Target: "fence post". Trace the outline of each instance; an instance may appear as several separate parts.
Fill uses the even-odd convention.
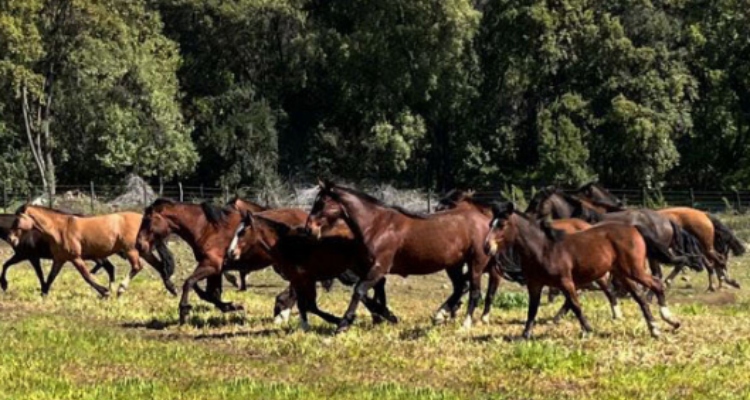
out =
[[[199,188],[200,192],[201,201],[205,201],[204,188],[203,184],[201,183]]]
[[[145,181],[142,180],[142,195],[143,205],[145,208],[148,204],[147,197],[146,185]]]
[[[427,199],[427,213],[429,214],[431,210],[431,200],[432,192],[431,188],[428,188]]]
[[[641,194],[642,198],[641,199],[641,203],[642,207],[646,208],[647,206],[647,191],[645,187],[642,187],[641,190]]]
[[[692,187],[689,189],[690,203],[692,208],[695,208],[696,203],[695,201],[695,197],[693,188]]]
[[[734,189],[734,191],[736,202],[737,211],[738,213],[742,213],[742,205],[740,195],[738,190],[736,189]]]
[[[228,203],[229,201],[229,193],[228,188],[226,185],[224,188],[224,204]]]
[[[182,202],[184,201],[184,196],[182,183],[180,182],[178,182],[179,194],[179,201]]]
[[[3,209],[4,213],[7,213],[8,203],[8,183],[7,179],[4,183],[3,188]]]
[[[93,214],[95,213],[95,207],[94,203],[95,195],[95,186],[93,181],[91,181],[90,184],[90,213]]]
[[[54,204],[53,191],[52,185],[48,185],[48,205],[50,208],[54,208]]]

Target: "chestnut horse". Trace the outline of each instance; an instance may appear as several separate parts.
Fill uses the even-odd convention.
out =
[[[342,222],[326,230],[319,240],[307,234],[299,222],[306,221],[308,214],[300,210],[289,209],[296,214],[297,219],[291,224],[272,219],[275,210],[258,213],[246,212],[227,251],[227,258],[236,261],[241,259],[244,254],[254,251],[262,251],[273,260],[274,269],[291,283],[291,292],[297,299],[302,329],[309,330],[307,312],[312,313],[333,324],[339,324],[341,319],[318,308],[316,282],[337,278],[349,270],[360,271],[368,264],[362,247],[356,242],[350,229]],[[387,308],[385,294],[385,277],[375,285],[375,300],[363,298],[363,302],[372,313],[374,323],[382,322],[383,318],[393,323],[399,321]]]
[[[4,263],[0,277],[0,287],[5,292],[9,286],[6,277],[8,269],[12,266],[23,261],[28,261],[30,262],[39,281],[40,287],[43,288],[45,282],[41,262],[42,259],[53,259],[49,244],[38,230],[32,230],[22,235],[17,245],[13,247],[14,255]],[[9,235],[13,224],[18,217],[14,214],[0,214],[0,239],[11,245]],[[111,286],[115,279],[115,266],[107,259],[102,260],[96,260],[96,265],[92,271],[101,268],[105,269],[109,276],[109,282]]]
[[[137,213],[127,212],[85,217],[68,214],[50,208],[26,204],[19,209],[9,235],[9,240],[14,246],[18,245],[25,234],[35,229],[39,231],[49,244],[53,260],[53,264],[46,282],[43,286],[42,293],[47,294],[64,264],[70,261],[84,278],[101,296],[109,296],[109,288],[100,285],[86,268],[85,260],[100,260],[115,254],[123,255],[131,265],[131,271],[120,284],[118,294],[124,292],[129,285],[130,280],[136,276],[142,268],[140,261],[141,256],[159,272],[169,290],[169,271],[173,271],[173,265],[165,265],[172,262],[171,256],[160,261],[149,252],[140,253],[135,247],[136,236],[143,216]]]
[[[556,230],[544,222],[541,227],[528,217],[515,211],[513,203],[498,203],[493,208],[493,220],[485,244],[486,251],[493,255],[508,248],[515,248],[520,255],[529,295],[528,316],[523,334],[523,338],[530,338],[544,285],[558,287],[566,297],[566,302],[576,315],[585,333],[593,330],[581,310],[576,287],[603,278],[608,272],[617,283],[626,288],[641,308],[652,335],[657,338],[660,333],[648,305],[637,291],[636,282],[656,293],[662,319],[677,329],[681,324],[672,317],[667,305],[661,281],[647,272],[646,257],[670,259],[671,255],[648,231],[640,227],[621,223],[603,223],[573,234],[566,234]]]
[[[343,332],[349,328],[354,319],[357,306],[370,289],[389,273],[405,276],[429,274],[446,270],[453,284],[453,292],[437,313],[442,314],[453,311],[462,296],[465,280],[462,270],[464,264],[469,265],[469,282],[470,298],[464,327],[471,327],[473,313],[481,297],[481,278],[490,259],[482,250],[483,240],[481,233],[486,231],[487,218],[480,213],[452,213],[446,212],[427,215],[416,214],[397,207],[389,206],[364,193],[328,182],[322,183],[306,225],[307,230],[320,237],[321,227],[328,226],[340,219],[344,220],[366,252],[369,264],[362,275],[363,279],[356,285],[348,308],[336,332]]]

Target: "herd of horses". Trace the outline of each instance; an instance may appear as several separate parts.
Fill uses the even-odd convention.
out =
[[[190,293],[226,312],[241,310],[243,306],[222,300],[222,277],[239,270],[241,290],[246,288],[245,275],[271,266],[290,285],[276,297],[274,312],[276,323],[288,320],[292,306],[297,305],[302,328],[308,330],[310,313],[336,326],[337,334],[351,328],[360,302],[370,312],[374,323],[397,323],[399,319],[387,306],[386,275],[423,275],[446,271],[453,291],[438,308],[433,319],[438,323],[455,317],[465,295],[469,293],[464,328],[471,328],[481,297],[481,281],[484,274],[490,275],[481,320],[488,324],[493,299],[503,278],[526,285],[530,304],[523,337],[530,338],[544,286],[566,298],[554,321],[559,321],[569,310],[575,314],[584,332],[593,330],[581,309],[578,290],[597,287],[608,298],[614,318],[622,318],[617,297],[626,292],[638,303],[653,337],[661,334],[644,295],[657,298],[661,318],[675,329],[681,325],[666,306],[665,287],[684,267],[708,271],[710,291],[723,284],[740,287],[727,270],[729,254],[742,255],[745,245],[715,216],[693,208],[679,207],[658,210],[625,208],[620,200],[596,183],[588,184],[569,194],[556,187],[546,187],[535,194],[524,212],[509,201],[486,203],[467,191],[453,190],[441,200],[433,213],[421,214],[386,204],[365,193],[327,181],[319,183],[319,191],[309,212],[296,208],[269,208],[237,198],[220,208],[208,203],[196,204],[157,199],[140,214],[131,211],[88,217],[26,203],[13,214],[0,215],[0,238],[10,243],[15,252],[0,272],[0,288],[7,290],[6,272],[11,265],[27,260],[33,266],[45,296],[64,264],[71,261],[83,277],[101,296],[108,296],[115,280],[115,269],[108,257],[116,255],[126,259],[132,267],[116,291],[121,295],[142,268],[142,259],[157,271],[170,294],[179,294],[172,280],[176,263],[166,243],[169,236],[178,236],[192,249],[197,267],[183,282],[179,307],[179,322],[184,325],[191,311]],[[334,278],[353,288],[350,304],[341,318],[319,308],[317,301],[318,282],[329,288]],[[101,268],[108,272],[109,286],[101,285],[93,275]],[[46,280],[39,262],[51,258],[52,266]],[[663,280],[661,264],[674,265],[672,273]],[[94,261],[97,265],[89,272],[85,261]]]

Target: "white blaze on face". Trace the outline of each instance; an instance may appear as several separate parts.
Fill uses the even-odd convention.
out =
[[[228,248],[228,254],[229,254],[231,258],[235,259],[240,258],[235,255],[236,252],[239,239],[239,235],[244,228],[245,226],[244,222],[242,222],[236,230]]]

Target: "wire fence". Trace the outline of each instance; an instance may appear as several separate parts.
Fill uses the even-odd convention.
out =
[[[310,207],[317,191],[312,187],[286,190],[282,193],[248,188],[231,189],[213,186],[185,186],[181,184],[165,186],[160,189],[154,189],[143,181],[137,184],[117,185],[97,185],[93,183],[73,185],[57,185],[55,196],[46,195],[42,187],[36,185],[22,192],[3,185],[2,212],[14,212],[17,207],[27,202],[49,206],[75,212],[92,214],[125,210],[142,210],[159,196],[186,202],[210,202],[223,205],[236,196],[272,207]],[[687,206],[711,212],[725,212],[744,213],[750,206],[750,191],[726,190],[652,190],[642,188],[638,189],[610,189],[611,193],[621,199],[627,207],[659,208],[670,206]],[[432,212],[443,193],[417,190],[385,190],[381,187],[366,191],[390,204],[397,204],[414,211]],[[482,201],[511,200],[524,207],[537,191],[536,187],[520,188],[511,186],[509,190],[477,191],[474,196]]]

